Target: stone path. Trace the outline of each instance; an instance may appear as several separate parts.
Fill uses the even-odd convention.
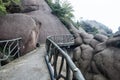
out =
[[[45,54],[45,50],[44,45],[39,48],[31,52],[24,56],[19,58],[20,59],[17,59],[10,63],[0,68],[0,80],[50,80],[50,78],[46,63],[45,62],[44,56]]]

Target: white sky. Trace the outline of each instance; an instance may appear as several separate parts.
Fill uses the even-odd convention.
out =
[[[119,26],[120,26],[120,0],[67,0],[71,2],[71,4],[73,7],[75,11],[74,13],[77,19],[80,19],[80,17],[83,17],[83,19],[94,20],[98,21],[99,22],[104,24],[113,30],[113,32],[116,32],[117,31]]]

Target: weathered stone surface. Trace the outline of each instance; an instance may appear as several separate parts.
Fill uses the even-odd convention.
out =
[[[38,0],[21,0],[21,2],[23,9],[22,7],[22,12],[29,12],[34,11],[39,9],[40,1]]]
[[[81,37],[78,37],[74,39],[75,46],[76,45],[81,45],[83,42]]]
[[[107,40],[109,38],[107,36],[100,34],[96,34],[94,37],[94,39],[99,40],[97,41],[103,42]]]
[[[87,72],[85,74],[85,80],[93,80],[93,73]]]
[[[82,53],[81,51],[81,56],[79,60],[80,67],[79,65],[79,67],[82,71],[84,73],[90,68],[90,64],[92,59],[93,53],[93,48],[92,48],[88,45],[82,44],[81,47]]]
[[[85,32],[80,32],[82,33],[79,33],[82,38],[85,39],[92,39],[94,36],[91,34],[89,34]]]
[[[89,60],[92,58],[93,54],[93,48],[88,45],[81,44],[83,45],[81,45],[82,53],[81,58],[84,60],[90,59]]]
[[[86,44],[91,44],[89,43],[93,40],[91,39],[83,39],[83,42]]]
[[[94,74],[100,74],[100,72],[97,67],[94,61],[92,59],[91,66],[91,72]]]
[[[91,47],[96,48],[96,45],[100,43],[100,42],[94,39],[93,38],[90,42],[90,46],[93,46]]]
[[[94,60],[96,64],[97,67],[101,73],[107,75],[104,77],[108,77],[109,80],[119,80],[120,78],[120,74],[119,76],[120,72],[120,61],[119,63],[120,59],[120,49],[112,47],[108,47],[108,48],[98,53],[94,56]]]
[[[39,22],[41,22],[42,23],[40,31],[40,33],[39,37],[38,42],[41,44],[45,43],[47,37],[53,35],[61,35],[70,34],[69,30],[65,27],[55,15],[51,14],[51,10],[52,11],[48,5],[45,0],[24,0],[22,1],[26,3],[23,4],[27,5],[29,3],[31,5],[39,6],[39,9],[37,10],[26,13],[28,15],[32,17]]]
[[[98,75],[94,75],[93,78],[93,80],[109,80],[107,79],[102,75],[99,75],[98,73]]]
[[[4,40],[5,39],[11,39],[20,37],[22,38],[21,47],[21,52],[24,53],[28,52],[32,50],[36,47],[37,39],[39,34],[40,26],[36,25],[36,22],[29,16],[22,14],[7,14],[9,15],[1,16],[0,17],[0,39]]]
[[[77,65],[80,69],[87,80],[119,80],[120,78],[120,61],[119,63],[120,59],[120,51],[119,47],[116,47],[115,44],[116,44],[115,42],[119,41],[119,38],[117,37],[113,38],[112,38],[105,42],[103,42],[99,44],[99,42],[98,41],[94,39],[94,41],[89,43],[94,46],[94,48],[93,50],[93,48],[91,49],[92,48],[88,45],[83,44],[79,47],[81,47],[81,55],[77,62],[75,62],[79,65]],[[110,46],[107,45],[109,44]],[[93,45],[97,45],[95,46]]]
[[[78,61],[79,57],[80,59],[81,53],[81,48],[80,47],[76,47],[74,50],[73,56],[73,60],[76,61]]]
[[[115,38],[111,38],[107,40],[106,45],[108,46],[112,46],[120,48],[120,37],[113,37]]]
[[[80,37],[78,33],[76,32],[74,31],[76,30],[72,30],[71,33],[73,34],[74,38]]]
[[[103,43],[98,44],[95,49],[95,52],[99,52],[107,48],[106,46],[106,42],[101,42]]]
[[[39,10],[38,11],[34,11],[27,14],[29,15],[36,19],[38,21],[42,23],[40,30],[40,32],[39,41],[38,39],[39,43],[45,43],[47,37],[53,35],[61,35],[70,34],[70,33],[66,27],[61,23],[59,19],[50,13],[48,12],[46,12]]]
[[[83,41],[81,45],[80,43],[81,53],[78,45],[78,48],[77,46],[76,52],[80,54],[82,54],[78,57],[77,55],[73,57],[77,60],[76,61],[75,64],[79,67],[86,79],[87,80],[119,80],[120,78],[120,53],[119,55],[120,51],[120,38],[119,36],[110,38],[108,39],[109,38],[105,36],[100,34],[96,34],[93,38],[93,35],[89,35],[88,33],[84,32],[79,32],[78,31],[79,35]],[[78,35],[77,36],[78,38]]]

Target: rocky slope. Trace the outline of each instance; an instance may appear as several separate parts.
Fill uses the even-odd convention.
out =
[[[71,30],[75,38],[75,44],[76,44],[79,46],[75,48],[73,52],[73,60],[77,66],[82,72],[86,79],[87,80],[119,80],[120,78],[120,69],[119,71],[120,67],[120,36],[116,36],[109,38],[106,36],[101,34],[97,34],[94,36],[91,34],[87,34],[89,33],[79,31],[74,28],[74,30],[71,26]]]

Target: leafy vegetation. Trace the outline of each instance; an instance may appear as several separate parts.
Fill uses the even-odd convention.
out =
[[[0,0],[0,15],[3,15],[7,13],[11,13],[20,12],[21,7],[20,6],[20,0]]]
[[[81,22],[77,22],[78,26],[82,27],[85,31],[89,33],[94,34],[98,33],[98,29],[95,27],[90,27],[92,26],[88,24],[83,21]]]
[[[0,0],[0,14],[5,14],[7,12],[6,9],[5,5],[2,0]]]
[[[46,1],[52,10],[52,14],[56,15],[66,27],[70,24],[67,23],[70,23],[74,25],[74,28],[75,26],[78,30],[80,26],[82,28],[87,32],[92,34],[96,34],[100,32],[100,30],[104,32],[102,33],[106,35],[111,34],[112,34],[112,31],[105,26],[95,21],[93,21],[89,23],[86,21],[81,21],[83,22],[77,21],[77,22],[73,20],[74,16],[72,12],[74,11],[70,3],[65,0],[53,0],[55,1],[51,0],[46,0]]]
[[[67,21],[72,22],[72,19],[74,16],[72,12],[74,11],[70,3],[66,1],[66,0],[62,2],[60,0],[56,0],[53,4],[52,0],[46,0],[46,1],[52,10],[52,14],[56,15],[61,21],[64,25],[67,25]]]

